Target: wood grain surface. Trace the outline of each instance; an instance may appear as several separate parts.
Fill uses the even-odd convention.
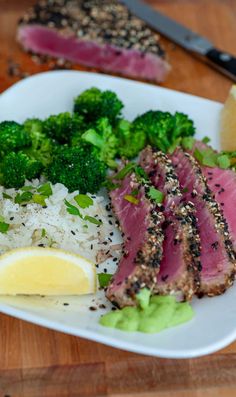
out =
[[[137,355],[45,329],[4,315],[0,315],[0,397],[75,397],[98,396],[123,397],[201,397],[232,397],[236,395],[236,343],[213,355],[198,359],[182,360],[169,360]],[[148,0],[154,7],[214,41],[216,45],[236,55],[236,0]],[[0,93],[20,78],[16,76],[9,76],[9,71],[16,71],[21,77],[56,67],[54,62],[49,62],[43,65],[36,64],[29,55],[23,53],[15,40],[16,24],[18,19],[29,5],[34,4],[33,0],[0,0]],[[166,40],[164,40],[172,67],[172,71],[163,86],[224,102],[232,82],[228,79]],[[75,69],[84,70],[76,65]]]

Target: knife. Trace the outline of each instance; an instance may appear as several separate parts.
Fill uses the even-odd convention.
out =
[[[213,44],[207,39],[201,36],[159,12],[155,10],[150,6],[139,0],[121,0],[122,3],[126,5],[131,12],[146,22],[149,26],[180,46],[198,56],[202,59],[234,81],[236,81],[236,57],[228,53],[215,48]]]

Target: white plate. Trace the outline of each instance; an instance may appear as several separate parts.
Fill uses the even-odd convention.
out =
[[[149,335],[140,333],[128,333],[103,327],[98,324],[99,317],[104,311],[89,312],[88,307],[92,302],[93,297],[57,298],[59,299],[19,297],[0,297],[0,312],[8,314],[50,328],[89,339],[116,347],[139,353],[164,357],[177,358],[195,357],[210,353],[222,348],[234,340],[236,336],[236,288],[232,287],[226,294],[219,297],[192,301],[196,315],[193,320],[184,325],[169,329],[158,334]],[[197,129],[197,137],[201,138],[206,135],[211,137],[213,145],[217,148],[219,142],[217,136],[221,104],[208,100],[174,91],[145,84],[98,74],[69,71],[60,71],[40,74],[21,81],[9,89],[0,96],[0,121],[11,119],[21,122],[29,117],[38,117],[43,118],[51,114],[71,110],[73,103],[73,98],[85,89],[94,86],[104,89],[115,90],[125,104],[124,115],[130,119],[146,110],[157,109],[174,112],[178,110],[187,113],[195,122]],[[71,306],[63,306],[63,302],[69,302]],[[100,294],[96,299],[103,299]]]

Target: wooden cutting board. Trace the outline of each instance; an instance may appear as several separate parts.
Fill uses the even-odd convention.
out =
[[[213,355],[202,358],[189,360],[169,360],[137,355],[45,329],[4,315],[0,315],[0,397],[83,397],[88,396],[133,397],[137,396],[146,397],[191,397],[232,397],[236,395],[236,343]],[[154,7],[211,39],[220,47],[236,55],[235,39],[236,35],[236,0],[148,0]],[[39,66],[30,56],[23,53],[15,41],[16,22],[28,6],[35,2],[31,0],[0,0],[0,93],[22,77],[34,73],[58,67],[53,61]],[[166,82],[163,86],[224,102],[231,85],[229,80],[171,43],[165,40],[166,47],[172,66],[172,70]],[[74,67],[79,70],[85,70],[84,68]]]

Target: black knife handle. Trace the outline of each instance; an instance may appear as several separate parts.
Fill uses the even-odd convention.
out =
[[[206,55],[206,56],[209,62],[210,60],[211,65],[218,69],[223,73],[225,74],[233,80],[236,81],[236,57],[232,56],[232,55],[214,48],[208,51]]]

